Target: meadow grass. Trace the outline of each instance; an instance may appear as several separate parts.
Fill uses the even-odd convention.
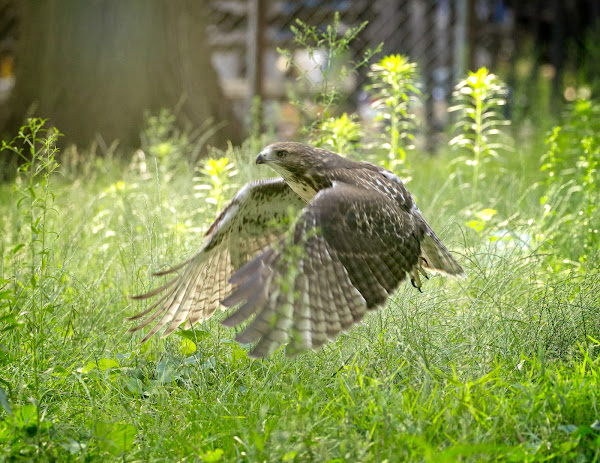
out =
[[[434,157],[412,153],[410,189],[430,223],[468,271],[468,279],[455,281],[436,276],[425,282],[423,294],[404,283],[383,310],[368,315],[364,322],[318,351],[287,359],[283,348],[266,360],[249,360],[246,347],[234,343],[235,332],[220,325],[221,314],[191,331],[139,344],[142,334],[128,334],[125,319],[145,306],[126,297],[159,284],[151,272],[182,260],[196,249],[217,211],[210,190],[195,188],[206,181],[183,161],[136,157],[130,162],[90,157],[77,164],[64,159],[62,169],[43,182],[43,172],[28,185],[23,174],[14,182],[0,185],[1,247],[0,288],[0,455],[2,461],[332,461],[597,461],[600,454],[599,374],[600,284],[598,249],[581,263],[567,259],[568,249],[543,247],[545,230],[552,225],[539,199],[547,193],[538,161],[544,146],[529,146],[483,166],[475,203],[469,185],[470,171],[462,172],[448,152]],[[271,173],[252,165],[255,153],[243,148],[229,153],[239,173],[226,181],[221,193],[229,198],[244,181]],[[567,237],[578,232],[571,226],[554,230]],[[43,219],[31,231],[45,201]]]

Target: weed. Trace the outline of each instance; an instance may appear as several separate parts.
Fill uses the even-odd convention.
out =
[[[561,250],[562,256],[583,264],[600,251],[600,233],[598,179],[600,163],[600,104],[590,100],[578,100],[570,109],[563,125],[554,127],[546,142],[548,149],[542,160],[541,170],[547,173],[547,190],[540,201],[544,209],[545,227],[545,239],[552,248]],[[570,227],[574,232],[565,237],[557,227],[558,223],[562,227]]]
[[[145,119],[146,123],[141,135],[142,149],[160,162],[166,172],[179,170],[185,166],[196,166],[207,141],[224,125],[215,123],[208,118],[200,127],[193,131],[180,129],[177,124],[177,114],[162,108],[157,114],[147,113]]]
[[[55,158],[58,151],[56,143],[60,134],[55,128],[46,128],[44,119],[31,118],[10,143],[3,142],[2,149],[17,155],[20,163],[15,181],[15,191],[17,214],[11,218],[19,224],[8,254],[10,268],[14,272],[11,277],[12,289],[5,289],[3,299],[9,303],[3,309],[8,309],[2,316],[9,338],[6,349],[10,354],[4,357],[4,363],[12,363],[24,354],[31,358],[29,366],[32,374],[30,386],[32,403],[19,409],[16,414],[12,414],[15,421],[12,426],[6,425],[7,432],[14,433],[15,439],[19,439],[21,432],[35,438],[37,449],[20,450],[27,453],[36,451],[41,448],[50,423],[44,423],[40,408],[45,391],[43,384],[44,371],[49,367],[48,358],[49,317],[55,309],[56,300],[54,289],[61,275],[53,260],[57,233],[50,225],[51,216],[59,213],[55,206],[55,197],[53,189],[53,173],[59,168]],[[4,400],[4,407],[7,411],[8,400]],[[9,385],[9,381],[1,380]]]
[[[458,134],[450,141],[450,145],[456,147],[466,153],[467,157],[463,159],[466,165],[472,168],[472,180],[471,185],[472,198],[474,202],[479,193],[478,184],[480,177],[480,166],[493,157],[498,157],[498,149],[505,149],[506,145],[500,141],[501,127],[509,124],[502,114],[501,109],[506,103],[505,97],[506,91],[503,83],[485,68],[481,68],[475,72],[470,72],[468,77],[457,84],[453,93],[454,105],[448,111],[458,113],[458,120],[455,124],[454,129]]]
[[[297,86],[304,93],[313,94],[311,107],[307,106],[299,96],[291,96],[292,102],[309,123],[303,130],[306,137],[312,140],[320,140],[318,132],[321,121],[334,117],[333,113],[343,94],[341,86],[348,76],[367,64],[373,55],[379,52],[381,44],[375,50],[367,49],[360,61],[354,62],[348,60],[350,45],[366,26],[367,21],[356,27],[347,27],[343,33],[340,23],[339,13],[336,12],[332,23],[322,31],[297,19],[291,28],[296,46],[307,53],[311,68],[307,69],[299,63],[290,50],[278,48],[278,52],[286,59],[288,67],[298,72],[301,85]],[[318,79],[310,78],[314,72],[320,74]]]
[[[202,190],[206,191],[205,198],[206,202],[214,205],[217,213],[221,210],[227,193],[231,185],[231,178],[238,173],[234,170],[234,166],[226,156],[218,159],[210,158],[206,160],[200,171],[200,177],[196,178],[197,183],[194,188],[197,190]]]
[[[569,277],[548,273],[530,249],[504,239],[483,241],[503,228],[516,235],[513,223],[499,218],[516,207],[523,216],[532,216],[539,210],[539,201],[513,201],[514,194],[528,196],[529,187],[516,167],[511,188],[494,188],[494,198],[480,195],[494,206],[475,215],[480,230],[462,237],[460,260],[469,269],[469,279],[459,283],[431,277],[422,294],[403,284],[385,309],[367,316],[364,322],[318,351],[302,353],[296,360],[286,359],[283,348],[265,361],[248,359],[247,348],[232,341],[234,333],[219,326],[219,317],[164,340],[154,339],[141,346],[126,331],[122,319],[140,308],[130,307],[125,295],[137,292],[156,262],[176,262],[196,249],[218,208],[236,191],[236,185],[265,172],[251,170],[255,154],[250,148],[232,149],[215,153],[196,181],[189,175],[163,175],[161,164],[152,176],[130,163],[107,160],[104,169],[112,174],[86,182],[50,175],[47,190],[41,189],[44,172],[37,173],[36,199],[48,192],[51,210],[42,221],[49,236],[44,247],[36,243],[35,268],[40,268],[40,251],[46,248],[46,276],[26,291],[11,277],[18,274],[23,287],[31,284],[30,227],[10,228],[0,238],[4,257],[0,303],[5,310],[0,332],[1,392],[0,397],[0,458],[51,460],[194,459],[200,455],[205,461],[308,461],[318,459],[357,461],[409,460],[524,461],[591,459],[600,451],[599,419],[593,404],[600,400],[595,382],[599,366],[597,356],[599,275],[593,272]],[[435,158],[415,156],[410,166],[419,173],[410,184],[425,212],[450,247],[460,236],[451,225],[464,209],[474,209],[468,199],[453,193],[451,157],[442,155]],[[16,204],[22,188],[0,189],[0,210],[10,223],[31,223],[28,199]],[[39,305],[41,291],[52,304]],[[11,250],[21,242],[25,244],[12,258]],[[29,177],[22,173],[21,186],[29,185]],[[207,184],[208,188],[193,191],[196,184]],[[231,177],[233,162],[240,172]],[[559,226],[556,237],[569,231]],[[33,315],[28,308],[43,310]]]
[[[416,64],[403,55],[390,55],[383,58],[377,63],[372,65],[369,73],[370,83],[367,87],[375,101],[374,106],[378,113],[376,120],[385,122],[384,129],[385,142],[382,146],[387,152],[383,162],[384,167],[392,171],[399,169],[406,179],[409,166],[406,157],[406,149],[411,147],[415,125],[414,121],[415,116],[410,107],[415,105],[418,97],[421,93],[417,86],[418,76]],[[408,141],[408,146],[402,146],[401,141]]]
[[[55,141],[58,133],[34,118],[5,149],[24,159],[16,181],[0,187],[0,252],[0,460],[77,461],[395,461],[597,461],[600,455],[599,375],[600,281],[596,238],[585,227],[597,228],[598,110],[596,102],[579,103],[552,134],[547,147],[533,145],[518,155],[536,158],[546,148],[543,206],[540,212],[540,191],[529,179],[541,177],[539,166],[506,155],[501,176],[496,163],[484,163],[494,155],[502,120],[493,95],[483,94],[489,74],[481,71],[461,87],[465,93],[455,145],[467,152],[472,185],[460,181],[451,153],[411,157],[412,190],[433,226],[470,275],[461,282],[432,276],[421,294],[402,284],[387,305],[315,352],[304,352],[291,361],[282,348],[266,359],[251,360],[216,315],[201,325],[140,345],[123,325],[123,317],[138,311],[125,295],[139,292],[157,262],[176,262],[197,249],[210,222],[241,183],[267,173],[253,168],[257,135],[243,146],[214,152],[195,179],[182,160],[195,150],[195,137],[172,129],[173,118],[164,113],[150,122],[145,137],[147,156],[136,153],[136,163],[104,158],[99,169],[95,156],[68,180],[57,174]],[[333,118],[333,108],[314,134],[321,145],[348,152],[361,130],[351,115]],[[386,131],[386,162],[401,159],[403,122],[396,133]],[[580,259],[576,272],[564,272],[565,255]],[[403,93],[381,85],[381,102]],[[392,112],[407,101],[401,97],[381,109]],[[454,226],[470,214],[466,229]],[[153,159],[154,170],[144,164]]]
[[[344,112],[340,117],[336,118],[332,117],[321,122],[317,132],[320,138],[314,142],[316,146],[321,146],[338,154],[343,155],[355,150],[360,143],[361,131],[361,127],[357,120],[356,116],[349,116]]]

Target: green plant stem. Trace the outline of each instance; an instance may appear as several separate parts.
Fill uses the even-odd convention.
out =
[[[389,159],[391,164],[398,154],[398,144],[399,132],[397,126],[398,122],[398,118],[397,111],[393,110],[390,115],[391,135],[390,140],[391,146]],[[394,85],[393,99],[394,103],[394,108],[397,108],[398,104],[399,90],[397,85]],[[402,162],[405,160],[401,158]]]
[[[477,197],[478,182],[479,174],[480,153],[483,145],[482,140],[482,115],[483,101],[481,89],[476,89],[475,94],[475,132],[474,155],[473,177],[472,186],[472,201],[475,202]]]

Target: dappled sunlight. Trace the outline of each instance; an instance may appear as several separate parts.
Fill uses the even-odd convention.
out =
[[[317,66],[309,72],[303,66],[289,103],[303,123],[302,141],[340,153],[340,171],[356,165],[378,175],[373,182],[389,193],[389,186],[408,182],[419,210],[403,195],[371,217],[370,210],[352,210],[367,190],[330,181],[320,192],[298,180],[308,163],[295,163],[285,179],[300,190],[290,189],[281,180],[256,184],[280,189],[274,215],[267,208],[232,221],[250,195],[249,181],[275,176],[255,164],[290,156],[289,145],[270,145],[276,129],[259,119],[260,100],[250,109],[253,132],[242,144],[206,145],[222,125],[206,119],[200,127],[182,129],[168,109],[147,113],[139,146],[117,156],[118,146],[98,138],[88,152],[75,147],[61,159],[59,131],[41,119],[30,119],[3,152],[13,157],[14,172],[0,185],[0,460],[72,461],[596,461],[600,447],[600,104],[583,87],[566,86],[568,106],[554,121],[532,118],[531,132],[512,126],[508,85],[484,66],[461,77],[449,111],[454,118],[453,130],[436,134],[442,140],[434,156],[422,140],[430,135],[421,126],[427,95],[417,65],[406,55],[383,55],[372,65],[373,50],[352,63],[348,49],[364,26],[348,26],[334,13],[334,24],[320,29],[298,21],[292,30],[306,62]],[[428,255],[421,222],[390,240],[359,249],[365,234],[377,235],[367,222],[405,231],[411,227],[401,221],[421,211],[458,263],[438,267],[418,261],[386,288],[375,278],[383,296],[370,306],[358,288],[368,277],[342,260],[325,240],[319,258],[308,263],[307,242],[320,237],[336,212],[340,221],[360,222],[351,257],[380,253],[378,272],[392,265],[384,259],[410,241],[416,259]],[[175,298],[180,302],[203,283],[211,287],[186,306],[210,300],[211,312],[192,319],[188,310],[164,337],[143,326],[130,330],[134,314],[154,309],[144,298],[169,289],[169,279],[189,270],[176,264],[216,248],[180,293],[169,294],[154,306],[169,307]],[[297,220],[298,211],[330,188],[341,188],[344,211],[325,211],[321,223]],[[326,281],[345,282],[337,292],[337,285],[311,300],[321,303],[326,299],[338,325],[321,330],[318,344],[316,305],[309,304],[317,282],[302,277],[311,272]],[[372,119],[355,115],[343,99],[343,86],[363,69]],[[286,309],[266,316],[253,335],[239,336],[256,319],[248,310],[264,310],[273,300]],[[256,333],[278,329],[277,337],[257,360],[249,356],[257,348]],[[234,312],[220,311],[241,301],[248,301],[245,313],[229,328],[220,323]],[[257,240],[236,239],[244,227],[256,226]],[[299,71],[298,54],[282,50],[292,70]],[[294,344],[301,323],[310,342]],[[350,227],[332,227],[342,242]],[[397,205],[402,220],[385,222]],[[343,324],[337,310],[348,309],[349,321]],[[349,161],[369,162],[390,170]]]
[[[357,459],[375,445],[383,456],[389,430],[400,437],[395,451],[409,458],[425,446],[431,449],[446,448],[438,433],[440,429],[452,430],[465,443],[480,442],[484,451],[521,456],[541,454],[557,439],[575,448],[578,441],[569,438],[599,425],[589,406],[568,407],[559,412],[541,398],[550,393],[550,403],[567,383],[580,385],[565,392],[575,404],[587,404],[598,395],[582,379],[598,371],[597,359],[591,356],[599,337],[597,319],[600,275],[584,261],[576,268],[561,263],[567,254],[544,239],[549,233],[559,239],[561,230],[553,228],[544,205],[553,201],[551,196],[540,204],[539,191],[519,182],[518,171],[508,167],[503,180],[493,179],[493,163],[482,166],[481,191],[496,191],[493,198],[480,193],[477,204],[470,203],[470,194],[454,196],[462,180],[448,154],[436,160],[414,158],[411,162],[414,189],[427,216],[440,226],[441,233],[467,271],[467,280],[452,281],[433,275],[423,285],[423,294],[403,283],[384,310],[367,315],[363,322],[316,352],[308,352],[291,361],[282,347],[268,360],[250,360],[247,355],[250,346],[236,344],[233,331],[219,325],[220,318],[177,332],[172,337],[139,345],[136,336],[126,335],[121,319],[139,310],[124,295],[146,290],[149,273],[190,254],[198,245],[200,236],[237,186],[235,164],[225,157],[210,159],[200,165],[199,176],[163,177],[161,161],[149,173],[132,164],[123,170],[115,160],[120,179],[93,186],[80,183],[77,188],[50,174],[54,206],[43,227],[53,243],[44,258],[50,285],[38,277],[35,284],[9,277],[30,266],[23,250],[16,250],[14,238],[4,237],[3,323],[6,349],[1,357],[8,379],[35,374],[42,394],[68,387],[84,393],[79,399],[69,398],[69,408],[82,410],[81,421],[98,423],[87,431],[105,436],[99,448],[109,454],[135,448],[140,431],[125,419],[113,420],[108,413],[120,408],[123,397],[142,416],[154,423],[149,437],[172,428],[175,418],[201,423],[207,436],[238,435],[238,444],[257,457],[266,451],[281,458],[306,454],[306,443],[294,437],[296,429],[314,434],[313,450],[334,456],[341,441]],[[510,421],[533,400],[541,403],[530,419],[537,436],[509,446],[484,449],[490,435],[514,436]],[[10,436],[37,421],[37,407],[11,402],[12,417],[3,419],[0,431]],[[38,433],[45,440],[61,425],[61,413],[44,413]],[[30,315],[41,296],[45,310],[43,327]],[[86,451],[87,441],[74,439],[62,446],[75,453]],[[22,355],[39,355],[40,367],[17,361]],[[2,202],[6,214],[18,216],[17,203]],[[258,435],[248,431],[247,423],[260,427],[262,452],[256,441]],[[26,341],[28,331],[37,326],[38,344]],[[104,402],[107,412],[88,406],[90,402]],[[223,440],[221,452],[230,452],[233,441]],[[84,209],[69,200],[75,193]],[[444,183],[443,187],[433,192],[428,185]],[[523,199],[508,205],[515,193]],[[547,425],[548,412],[556,425]],[[10,307],[22,307],[14,315]],[[498,186],[510,181],[511,188]]]

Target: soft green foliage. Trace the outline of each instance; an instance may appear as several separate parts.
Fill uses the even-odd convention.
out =
[[[340,117],[336,118],[332,117],[321,122],[318,131],[320,139],[315,141],[315,145],[323,147],[341,155],[348,153],[358,144],[361,134],[361,126],[357,121],[355,116],[349,116],[344,112]]]
[[[122,320],[146,306],[125,297],[162,283],[149,277],[155,269],[179,262],[199,248],[203,232],[242,183],[270,173],[253,165],[261,140],[257,127],[246,145],[213,151],[207,161],[197,162],[206,134],[179,131],[174,116],[165,111],[149,117],[143,147],[128,162],[90,157],[78,175],[55,162],[57,131],[32,118],[2,153],[22,159],[13,182],[0,185],[0,255],[0,461],[364,461],[368,462],[397,461],[597,461],[600,457],[599,381],[600,377],[600,246],[598,242],[597,180],[600,155],[600,105],[591,101],[578,101],[560,126],[551,131],[546,148],[533,144],[517,153],[500,149],[502,85],[484,69],[472,74],[457,87],[458,134],[450,143],[463,149],[474,180],[465,183],[450,152],[432,158],[416,152],[408,166],[404,142],[412,137],[411,95],[417,95],[414,65],[405,57],[391,55],[372,68],[371,77],[382,117],[389,122],[383,135],[388,145],[372,153],[376,161],[405,175],[416,174],[410,187],[427,219],[469,273],[465,281],[431,277],[422,294],[403,284],[385,307],[319,350],[288,359],[284,347],[264,361],[247,358],[248,347],[233,342],[235,332],[219,325],[222,313],[205,323],[139,345],[140,334],[128,334]],[[338,19],[324,34],[300,22],[295,32],[297,41],[311,51],[330,46],[330,59],[316,101],[327,109],[311,131],[311,141],[351,156],[365,131],[352,115],[332,116],[337,96],[329,94],[329,66],[343,54],[358,30],[340,34]],[[284,259],[298,260],[300,246],[289,246]],[[502,153],[501,176],[497,164],[484,162]],[[546,149],[541,173],[535,162]]]
[[[146,306],[125,297],[161,283],[150,272],[183,259],[196,250],[217,209],[246,180],[270,174],[254,166],[255,150],[231,147],[205,163],[200,181],[187,169],[169,173],[158,158],[151,170],[139,159],[129,164],[109,159],[93,177],[65,179],[53,172],[54,134],[39,126],[34,144],[27,128],[18,140],[30,164],[12,184],[0,185],[1,246],[0,333],[0,460],[15,461],[334,461],[592,461],[600,456],[600,417],[598,413],[600,282],[598,254],[590,253],[578,273],[555,273],[549,263],[566,251],[574,227],[556,227],[555,239],[540,253],[538,236],[547,224],[539,211],[541,189],[531,187],[531,178],[544,180],[537,166],[524,172],[521,156],[536,156],[545,149],[538,145],[530,152],[506,153],[503,175],[497,175],[493,162],[481,166],[481,206],[474,205],[447,152],[433,158],[420,155],[410,161],[415,177],[410,186],[427,218],[470,275],[462,282],[432,276],[420,293],[404,283],[383,310],[368,315],[364,322],[318,351],[304,353],[294,360],[286,358],[284,348],[265,360],[249,360],[246,347],[233,342],[235,332],[218,324],[223,315],[162,340],[155,338],[140,346],[140,334],[128,334],[122,320]],[[231,177],[231,163],[241,172]],[[193,190],[200,182],[210,188]]]
[[[505,87],[498,77],[491,73],[484,67],[475,72],[470,72],[468,77],[457,84],[453,95],[455,105],[448,110],[457,113],[458,120],[455,125],[456,136],[449,143],[467,154],[463,162],[472,168],[472,181],[471,188],[473,201],[477,197],[481,165],[493,157],[499,157],[499,149],[506,149],[506,145],[502,143],[501,134],[501,127],[509,123],[502,114],[502,108],[506,103],[505,96],[506,92]]]
[[[600,103],[588,100],[578,100],[570,109],[563,125],[554,127],[547,140],[548,150],[542,160],[541,170],[547,173],[547,192],[541,199],[547,224],[546,237],[548,244],[566,239],[568,243],[568,252],[562,257],[578,262],[584,262],[600,250],[600,196],[598,176],[600,175]],[[559,226],[572,228],[575,232],[567,237],[561,233]]]
[[[579,59],[575,58],[576,62],[575,68],[578,75],[578,83],[583,88],[588,89],[595,98],[600,97],[600,24],[596,23],[596,25],[587,30],[583,39],[585,51],[584,59]]]
[[[56,288],[61,286],[64,275],[56,261],[57,233],[51,225],[59,214],[55,204],[53,173],[59,168],[55,158],[58,151],[56,143],[60,133],[54,128],[46,128],[44,119],[31,118],[11,143],[2,142],[2,152],[18,157],[20,163],[12,194],[15,206],[2,215],[7,219],[4,231],[9,237],[0,243],[3,271],[0,277],[3,303],[1,307],[0,320],[3,324],[2,331],[8,338],[0,339],[0,364],[3,372],[15,362],[23,362],[30,371],[29,404],[12,409],[4,389],[0,392],[2,405],[10,419],[3,431],[17,441],[23,432],[39,440],[46,436],[51,423],[45,422],[39,408],[44,394],[42,373],[50,364],[47,353],[47,339],[51,330],[51,318],[57,302],[52,294]],[[2,377],[1,382],[12,389],[11,382]]]
[[[414,138],[412,132],[415,127],[415,116],[411,109],[420,93],[417,87],[418,75],[416,63],[411,62],[405,55],[390,55],[383,58],[378,62],[372,65],[369,73],[370,83],[367,87],[375,101],[374,107],[378,110],[377,121],[385,121],[383,147],[387,152],[383,162],[384,167],[393,171],[400,170],[403,176],[407,178],[408,161],[406,157],[406,149],[410,147]],[[403,146],[402,142],[406,143],[408,140],[409,146]]]
[[[218,159],[211,158],[207,159],[200,171],[201,176],[198,180],[199,184],[195,186],[195,190],[206,190],[205,198],[206,202],[215,205],[218,212],[223,206],[224,196],[231,185],[231,178],[238,173],[234,170],[234,166],[227,157],[222,157]]]
[[[142,147],[143,151],[160,161],[164,169],[173,170],[179,166],[188,164],[193,166],[197,164],[206,143],[216,131],[223,127],[224,123],[216,124],[209,119],[200,127],[193,131],[185,131],[178,128],[176,114],[166,109],[162,109],[156,113],[146,113],[145,127],[141,134]]]
[[[301,94],[291,94],[289,98],[308,122],[304,129],[304,135],[314,142],[322,138],[319,134],[319,127],[322,121],[330,119],[344,94],[342,90],[342,84],[348,76],[367,64],[373,55],[379,52],[381,45],[374,50],[367,49],[359,62],[353,62],[348,59],[351,42],[355,40],[359,34],[367,25],[366,21],[356,27],[340,26],[339,12],[336,12],[332,24],[328,25],[324,31],[320,31],[317,27],[310,26],[299,19],[295,19],[296,25],[291,27],[296,47],[307,52],[312,69],[306,70],[294,57],[293,53],[286,49],[278,49],[279,53],[287,60],[287,66],[298,73],[299,84],[291,91],[295,92],[299,90]],[[320,75],[320,81],[315,83],[308,74],[313,71],[318,71]],[[314,95],[309,106],[301,95],[303,93]],[[320,62],[324,54],[326,61]]]

